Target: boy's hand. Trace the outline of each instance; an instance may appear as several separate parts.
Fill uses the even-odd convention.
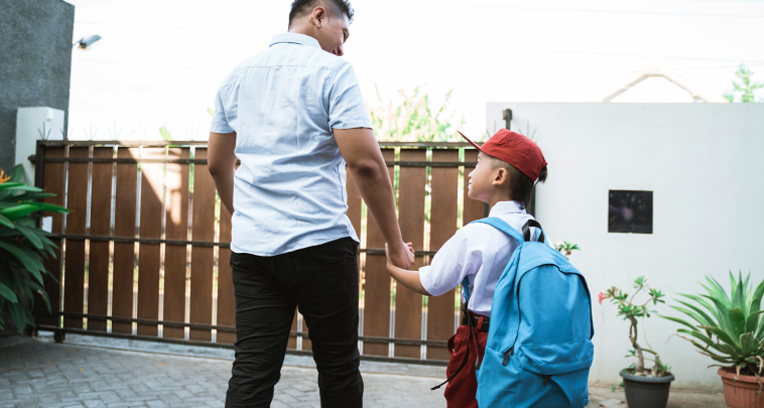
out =
[[[389,248],[388,244],[385,244],[387,263],[405,269],[409,269],[414,262],[415,258],[413,246],[412,242],[405,243],[401,242],[400,249],[396,251]]]
[[[396,266],[391,256],[391,251],[386,243],[385,247],[387,259],[387,266],[386,268],[391,277],[404,287],[422,295],[429,296],[430,295],[421,283],[420,278],[419,271],[413,271]],[[407,255],[407,260],[413,264],[414,254],[414,250],[411,243],[407,243],[403,245],[406,249],[404,250]]]

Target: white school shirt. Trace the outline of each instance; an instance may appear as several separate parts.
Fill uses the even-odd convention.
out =
[[[498,281],[519,243],[514,238],[487,224],[471,223],[458,230],[456,234],[446,242],[433,258],[431,264],[419,269],[421,285],[433,296],[439,296],[456,287],[467,277],[471,291],[468,310],[479,315],[490,317],[492,299]],[[502,201],[495,204],[488,216],[500,218],[521,233],[523,224],[534,218],[523,209],[518,201]],[[532,228],[534,239],[536,234],[536,229]],[[466,298],[462,293],[462,302]]]
[[[346,214],[347,208],[345,163],[334,138],[332,129],[372,128],[353,67],[345,60],[321,49],[317,40],[306,35],[287,33],[274,36],[269,49],[246,60],[225,78],[216,96],[211,133],[237,133],[235,153],[242,163],[235,173],[231,248],[233,252],[265,256],[274,256],[348,237],[358,241],[356,233]]]

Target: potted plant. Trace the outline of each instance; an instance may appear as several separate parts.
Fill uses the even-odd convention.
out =
[[[632,347],[626,356],[636,358],[637,362],[620,372],[624,384],[627,403],[630,408],[665,408],[667,403],[670,389],[670,384],[674,379],[669,367],[661,361],[659,354],[651,347],[645,335],[645,343],[649,348],[642,347],[638,341],[638,318],[649,318],[652,311],[647,307],[651,304],[654,306],[665,301],[661,300],[664,295],[661,291],[647,286],[645,277],[639,277],[634,282],[635,293],[631,296],[616,287],[612,287],[605,293],[599,293],[599,303],[608,298],[618,309],[618,315],[629,321],[629,338]],[[641,292],[649,296],[644,303],[635,303],[635,298]],[[645,369],[645,360],[654,361],[652,369]],[[651,354],[653,358],[645,357],[645,353]]]
[[[764,398],[761,377],[764,366],[764,312],[761,307],[762,298],[764,294],[764,279],[752,290],[753,284],[750,280],[750,274],[743,280],[741,272],[736,280],[730,271],[730,296],[717,281],[710,277],[706,277],[709,286],[702,285],[708,293],[699,296],[682,294],[688,301],[677,300],[682,306],[670,306],[674,309],[690,317],[694,323],[676,317],[662,316],[688,328],[677,329],[677,336],[689,341],[697,348],[699,353],[709,357],[720,364],[709,365],[720,367],[717,372],[721,376],[727,406],[731,408],[764,408]]]
[[[34,294],[38,292],[50,312],[49,300],[43,286],[44,276],[56,280],[45,268],[43,261],[46,256],[55,256],[56,245],[48,238],[50,234],[37,227],[37,221],[33,213],[42,210],[63,213],[69,212],[65,208],[51,204],[34,201],[47,197],[54,196],[23,182],[23,169],[21,164],[6,174],[0,169],[0,330],[5,330],[6,319],[11,321],[17,332],[23,332],[27,326],[36,327],[31,310],[34,304]]]

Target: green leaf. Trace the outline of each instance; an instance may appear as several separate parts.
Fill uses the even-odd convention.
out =
[[[20,186],[25,184],[26,183],[18,182],[8,182],[0,184],[0,191],[10,188]]]
[[[6,217],[2,215],[0,215],[0,225],[1,225],[7,228],[14,229],[15,229],[15,226],[13,222]]]
[[[13,207],[8,208],[0,209],[0,215],[2,215],[13,221],[23,217],[33,212],[40,210],[40,203],[24,203]]]
[[[2,283],[0,283],[0,296],[8,300],[12,303],[16,303],[19,301],[18,300],[13,290]]]
[[[51,307],[49,299],[49,297],[43,286],[40,285],[36,282],[31,280],[27,283],[42,297],[46,305],[46,307],[49,313],[51,312]]]
[[[24,312],[24,307],[17,303],[10,303],[9,309],[11,318],[20,334],[26,328],[26,316]]]
[[[718,310],[704,299],[702,297],[694,295],[684,294],[679,294],[682,296],[690,299],[695,301],[700,304],[704,307],[715,317],[718,322],[719,318],[717,314]]]
[[[40,274],[40,269],[44,270],[44,266],[39,259],[35,259],[27,254],[25,248],[17,246],[12,243],[0,240],[0,248],[12,254],[38,281],[41,285],[43,282],[42,277]]]
[[[696,321],[702,326],[706,326],[711,325],[716,326],[715,322],[713,320],[709,322],[702,318],[701,316],[694,312],[690,310],[676,306],[670,306],[670,307],[687,315],[691,317]]]
[[[15,191],[36,192],[43,192],[43,190],[37,187],[32,186],[25,184],[17,186],[12,186],[5,189],[7,192],[8,190]]]
[[[746,333],[746,323],[744,315],[742,309],[738,307],[734,307],[736,308],[729,310],[729,316],[733,331],[730,334],[734,336]]]
[[[21,182],[23,181],[24,173],[23,165],[22,164],[18,164],[12,168],[8,174],[9,179],[10,178],[9,182]]]
[[[2,215],[13,221],[14,221],[36,211],[42,210],[61,213],[69,213],[69,210],[63,207],[48,203],[43,203],[34,202],[30,203],[23,203],[13,207],[0,209],[0,215]]]
[[[26,322],[27,324],[33,326],[31,327],[36,327],[35,321],[30,309],[28,308],[23,308],[25,315]]]
[[[37,228],[31,228],[20,225],[17,225],[17,229],[38,249],[43,249],[43,243],[38,234]]]
[[[693,330],[696,330],[696,326],[694,326],[682,319],[671,316],[666,316],[660,315],[662,318],[673,321],[686,326]]]

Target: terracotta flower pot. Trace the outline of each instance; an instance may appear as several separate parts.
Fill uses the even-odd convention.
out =
[[[725,368],[719,368],[717,373],[720,375],[723,383],[725,400],[728,408],[760,408],[764,408],[764,391],[756,399],[755,404],[751,405],[754,398],[759,389],[759,386],[755,376],[739,375],[736,383],[734,380],[736,373]]]

